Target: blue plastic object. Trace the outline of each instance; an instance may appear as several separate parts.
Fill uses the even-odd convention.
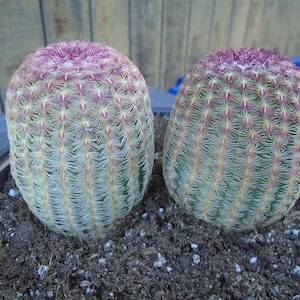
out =
[[[300,57],[293,57],[291,58],[294,64],[298,67],[300,67]]]
[[[170,93],[176,95],[178,91],[178,89],[181,83],[184,78],[184,76],[180,77],[177,79],[177,80],[175,85],[170,87],[168,91]]]

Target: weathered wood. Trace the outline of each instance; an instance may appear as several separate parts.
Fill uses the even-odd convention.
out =
[[[229,30],[228,41],[228,47],[232,47],[234,48],[238,47],[243,46],[243,43],[247,25],[247,18],[249,11],[251,0],[244,0],[242,1],[238,0],[234,0],[232,4],[231,17],[231,21]]]
[[[189,20],[189,1],[175,0],[170,1],[164,1],[163,14],[164,25],[162,31],[161,51],[160,86],[163,88],[168,88],[173,85],[177,78],[185,72],[185,62],[187,39]]]
[[[261,31],[262,25],[262,21],[264,16],[264,12],[265,0],[251,0],[251,4],[248,15],[247,20],[247,25],[243,42],[243,45],[248,46],[255,47],[259,47],[263,46],[263,42],[259,39]],[[273,34],[270,31],[270,35]]]
[[[187,43],[187,48],[185,60],[185,69],[187,70],[191,68],[194,63],[195,63],[205,55],[208,54],[210,37],[211,22],[212,12],[213,14],[214,1],[210,0],[201,0],[203,1],[195,0],[191,0],[189,27]]]
[[[277,13],[274,17],[276,21],[273,32],[274,46],[275,47],[280,50],[283,54],[291,56],[300,56],[300,38],[299,40],[300,32],[299,20],[300,4],[300,0],[286,0],[284,1],[278,1]]]
[[[125,55],[129,56],[130,33],[129,24],[129,0],[112,0],[108,1],[104,0],[99,1],[97,0],[91,0],[92,23],[93,39],[98,42],[104,43],[116,49]]]
[[[28,0],[18,1],[14,0],[8,1],[4,0],[0,0],[0,42],[1,48],[0,71],[0,90],[3,101],[5,100],[7,86],[13,73],[23,61],[26,55],[33,52],[38,47],[43,46],[44,42],[42,25],[40,11],[39,0]]]
[[[213,13],[210,34],[210,42],[209,46],[208,51],[209,52],[222,49],[227,48],[228,44],[228,36],[230,35],[229,31],[230,27],[231,12],[233,0],[215,0],[214,15]]]
[[[42,0],[42,12],[44,19],[45,23],[46,43],[52,43],[60,41],[75,40],[91,40],[91,34],[89,10],[89,1],[83,0],[63,0],[65,1],[57,0]]]
[[[161,60],[161,38],[162,16],[162,8],[163,0],[130,0],[130,57],[134,63],[138,66],[140,70],[143,74],[148,84],[157,87],[162,87],[159,79]]]
[[[260,43],[260,46],[262,46],[269,49],[273,49],[277,47],[275,45],[274,43],[274,39],[278,33],[275,30],[275,25],[278,21],[276,18],[277,11],[278,7],[278,2],[282,2],[282,0],[266,0],[264,6],[264,10],[262,16],[260,31],[259,39]]]

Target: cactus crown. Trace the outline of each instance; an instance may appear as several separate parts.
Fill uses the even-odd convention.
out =
[[[204,69],[210,69],[221,72],[225,68],[231,68],[237,70],[238,73],[246,69],[249,70],[260,70],[264,69],[270,71],[275,67],[277,72],[282,74],[289,68],[295,69],[295,67],[291,60],[282,56],[280,52],[272,50],[268,50],[263,48],[257,49],[246,47],[242,47],[235,50],[236,49],[229,48],[223,51],[217,51],[210,54],[201,59],[196,65],[200,65]]]
[[[35,53],[28,55],[25,61],[19,69],[19,74],[24,74],[24,76],[28,77],[28,71],[30,71],[30,79],[40,80],[47,76],[60,80],[61,79],[70,80],[76,77],[88,80],[97,80],[106,78],[108,74],[113,75],[126,76],[126,72],[130,72],[127,75],[134,75],[132,71],[127,67],[132,67],[131,61],[125,56],[111,48],[103,44],[80,41],[71,41],[69,42],[63,42],[55,44],[51,44],[46,47],[38,49]],[[120,68],[121,65],[128,69]],[[139,71],[135,75],[141,75]]]
[[[300,156],[300,111],[299,72],[289,59],[283,57],[279,52],[244,47],[236,50],[230,49],[213,53],[200,60],[187,74],[179,89],[172,111],[164,145],[163,171],[167,187],[172,196],[190,213],[201,219],[220,225],[226,230],[241,230],[271,223],[283,216],[294,204],[299,195],[300,174],[299,170]]]
[[[14,179],[30,209],[46,224],[52,229],[68,235],[77,235],[84,239],[104,237],[115,220],[124,216],[142,199],[151,175],[154,153],[153,116],[150,105],[149,93],[144,78],[137,68],[128,58],[117,51],[105,45],[80,41],[52,44],[29,55],[12,77],[7,93],[6,114],[10,144],[11,168]]]

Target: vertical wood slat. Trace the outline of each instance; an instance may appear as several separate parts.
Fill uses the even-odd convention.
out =
[[[261,42],[259,38],[261,31],[262,25],[262,21],[264,17],[263,13],[264,13],[265,0],[251,0],[251,3],[247,19],[247,27],[245,33],[243,44],[243,45],[247,46],[258,47],[262,47]]]
[[[274,33],[274,26],[277,21],[278,23],[278,20],[276,20],[277,11],[278,7],[278,2],[280,2],[283,0],[266,0],[264,4],[264,8],[263,11],[259,39],[261,47],[262,46],[271,49],[275,48],[274,45],[274,40],[273,40],[275,35],[269,33]]]
[[[129,46],[130,42],[129,37],[130,33],[129,24],[129,0],[116,0],[104,1],[92,0],[91,3],[92,19],[92,23],[93,39],[97,42],[104,43],[116,49],[125,55],[129,56]]]
[[[215,2],[214,13],[212,19],[210,34],[210,41],[208,51],[209,52],[221,49],[228,47],[227,46],[230,24],[231,13],[232,7],[232,0],[214,0]]]
[[[203,1],[195,0],[191,0],[190,15],[188,35],[187,44],[187,48],[185,60],[185,69],[186,71],[191,68],[194,63],[195,63],[206,54],[209,48],[210,38],[209,39],[211,26],[211,18],[213,14],[214,4],[214,0],[201,0]],[[166,48],[169,45],[165,45]]]
[[[48,44],[60,41],[75,40],[91,40],[91,32],[89,18],[89,1],[83,0],[63,0],[65,1],[57,0],[42,0],[42,5],[43,9],[42,13],[44,18],[45,24],[46,41]]]
[[[243,44],[245,33],[247,29],[247,18],[249,11],[251,0],[244,0],[242,1],[238,0],[234,0],[232,4],[231,18],[231,22],[229,32],[227,46],[230,47],[236,48],[237,47],[243,46]]]
[[[174,83],[179,75],[185,72],[184,66],[186,51],[187,36],[189,12],[189,1],[175,0],[170,1],[164,1],[163,18],[164,22],[162,30],[161,50],[160,79],[160,87],[170,86]]]
[[[160,88],[161,86],[159,79],[160,58],[161,46],[161,36],[163,0],[130,0],[130,59],[137,65],[144,76],[148,84]]]
[[[296,56],[300,56],[300,26],[299,22],[300,2],[299,0],[285,0],[283,1],[279,0],[278,3],[277,12],[274,17],[276,21],[273,29],[273,33],[271,38],[273,39],[273,47],[278,49],[286,55]]]
[[[26,55],[32,52],[37,48],[44,45],[43,29],[41,19],[39,1],[35,0],[12,1],[0,0],[0,43],[1,47],[0,70],[0,88],[2,101],[4,102],[5,100],[7,86],[13,73],[23,61]]]

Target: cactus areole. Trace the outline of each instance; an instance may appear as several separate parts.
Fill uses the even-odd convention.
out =
[[[236,50],[230,49],[213,53],[205,57],[193,66],[186,76],[180,87],[172,110],[164,144],[163,167],[164,178],[169,192],[176,201],[189,213],[196,217],[221,227],[226,231],[240,231],[270,224],[284,216],[294,205],[299,196],[300,170],[300,96],[299,71],[290,60],[275,51],[243,47]]]
[[[147,86],[143,77],[136,66],[125,56],[106,45],[81,41],[73,41],[52,44],[35,52],[27,57],[24,62],[13,75],[8,88],[6,103],[6,115],[10,145],[10,162],[12,175],[24,199],[33,213],[45,224],[55,231],[85,239],[103,238],[116,220],[128,214],[134,205],[142,200],[152,171],[154,152],[153,118]]]

